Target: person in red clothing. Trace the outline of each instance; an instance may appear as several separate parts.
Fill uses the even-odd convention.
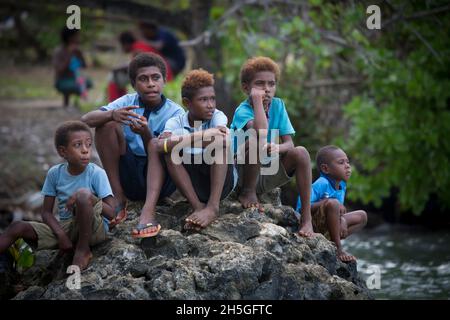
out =
[[[111,79],[108,85],[108,102],[111,102],[126,94],[127,92],[126,86],[128,85],[128,66],[122,66],[113,70]],[[130,53],[132,59],[139,53],[145,52],[157,54],[161,56],[160,52],[146,42],[145,41],[137,40],[133,34],[129,31],[125,31],[120,34],[119,39],[122,49],[126,53]],[[168,65],[167,61],[163,58],[166,63],[167,79],[167,83],[173,79],[173,74],[169,64]]]

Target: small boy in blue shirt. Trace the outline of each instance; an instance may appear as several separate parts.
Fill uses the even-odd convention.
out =
[[[67,161],[52,167],[48,172],[42,191],[44,199],[42,216],[44,223],[34,222],[14,222],[0,237],[0,253],[5,252],[18,238],[22,238],[32,246],[38,250],[59,248],[63,253],[75,250],[72,264],[79,266],[82,271],[87,267],[92,256],[89,245],[95,245],[105,240],[108,229],[108,221],[114,217],[114,198],[105,171],[90,161],[92,141],[92,137],[89,127],[81,121],[67,121],[60,125],[56,131],[55,138],[55,145],[59,155]],[[58,202],[58,209],[59,221],[53,216],[53,209],[56,198]]]
[[[236,109],[231,127],[239,141],[239,136],[243,136],[246,132],[250,132],[247,142],[240,144],[244,146],[245,158],[245,163],[240,165],[238,160],[239,181],[240,191],[238,198],[244,208],[257,207],[262,211],[257,195],[267,192],[290,181],[295,174],[297,189],[304,204],[300,224],[299,234],[306,237],[310,237],[314,234],[311,221],[310,204],[311,169],[309,153],[304,147],[295,147],[292,138],[295,131],[290,122],[283,100],[275,97],[276,87],[280,73],[278,65],[268,57],[255,57],[246,61],[242,67],[240,76],[242,89],[248,95],[248,99],[242,102]],[[274,161],[278,162],[278,171],[271,175],[259,174],[262,167],[272,166]],[[270,156],[265,158],[259,155],[262,147]],[[281,142],[276,141],[276,136],[271,136],[278,131]],[[257,154],[256,161],[251,161]],[[251,146],[258,146],[258,152],[255,148]]]
[[[133,58],[129,65],[129,76],[136,93],[125,95],[98,110],[92,111],[83,116],[82,120],[92,127],[96,128],[95,140],[97,150],[108,177],[117,202],[115,207],[116,217],[111,223],[110,227],[125,220],[127,216],[126,204],[128,199],[135,201],[147,200],[147,187],[158,173],[148,169],[151,139],[159,136],[162,132],[168,119],[183,113],[183,108],[163,95],[162,91],[166,81],[166,66],[164,60],[158,55],[150,53],[140,53]],[[175,186],[167,173],[158,193],[161,198],[171,195],[175,190]],[[155,232],[158,226],[153,226],[151,233]]]
[[[356,261],[355,257],[345,252],[342,247],[340,239],[344,239],[351,234],[363,228],[367,222],[367,215],[365,211],[361,210],[351,212],[347,212],[344,203],[346,188],[346,183],[351,174],[351,167],[347,156],[343,150],[335,146],[330,145],[320,148],[317,154],[316,159],[317,167],[320,172],[320,177],[312,184],[311,205],[312,219],[314,230],[323,234],[336,244],[338,258],[343,262]],[[300,197],[298,200],[297,211],[300,211],[302,204]]]
[[[198,230],[206,227],[217,218],[219,211],[219,202],[230,194],[237,183],[237,176],[232,159],[227,163],[229,150],[227,140],[229,131],[227,127],[228,120],[225,114],[216,108],[214,81],[213,75],[202,69],[190,71],[186,76],[181,87],[183,103],[188,110],[185,114],[173,118],[167,121],[163,134],[160,141],[169,172],[178,189],[188,200],[194,211],[186,220],[185,229],[193,229]],[[176,163],[176,158],[180,152],[184,154],[180,165]],[[210,155],[208,150],[215,150]]]

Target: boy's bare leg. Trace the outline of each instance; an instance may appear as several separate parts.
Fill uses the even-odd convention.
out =
[[[205,204],[200,201],[195,191],[190,177],[186,169],[183,165],[175,165],[171,159],[170,155],[166,155],[165,157],[168,169],[169,172],[177,188],[183,195],[188,201],[191,205],[195,212],[199,211],[205,208]],[[194,226],[194,222],[189,219],[190,215],[186,220],[185,229],[199,229]]]
[[[243,184],[240,193],[238,197],[239,202],[242,204],[243,208],[257,207],[258,209],[260,206],[259,201],[256,192],[256,187],[260,169],[260,164],[249,164],[245,163],[243,170]]]
[[[80,270],[84,270],[88,265],[92,256],[92,254],[89,245],[89,241],[91,237],[92,231],[92,225],[94,212],[93,209],[92,195],[88,189],[82,189],[78,191],[77,190],[75,202],[76,207],[75,218],[77,222],[78,226],[78,239],[72,264],[80,267]]]
[[[149,156],[148,156],[147,179],[147,183],[146,200],[141,212],[139,224],[144,224],[151,223],[155,226],[148,232],[155,232],[157,229],[157,224],[155,214],[155,210],[160,193],[160,191],[164,183],[165,177],[165,173],[162,162],[161,156],[158,152],[157,147],[157,138],[150,140],[147,148]]]
[[[356,258],[343,250],[340,239],[341,239],[341,219],[339,211],[340,206],[339,202],[335,199],[329,199],[325,204],[325,209],[327,225],[331,240],[334,242],[337,248],[337,255],[340,260],[344,262],[356,261]]]
[[[311,184],[312,177],[311,170],[310,157],[308,151],[303,147],[296,147],[291,149],[282,157],[281,161],[287,173],[295,172],[297,189],[300,195],[302,205],[301,212],[301,217],[299,235],[306,237],[312,237],[314,234],[311,217],[311,206],[310,202]]]
[[[120,156],[126,153],[126,144],[120,123],[111,121],[96,129],[95,140],[95,144],[103,166],[106,172],[114,195],[116,200],[117,206],[123,207],[126,203],[126,197],[120,183],[119,168],[119,162]]]
[[[17,239],[22,238],[29,243],[37,241],[37,235],[33,227],[29,223],[21,221],[15,221],[9,226],[4,233],[0,235],[0,253],[4,253]]]
[[[367,223],[367,215],[365,211],[361,210],[356,210],[358,211],[349,212],[341,216],[341,224],[343,218],[347,227],[347,233],[346,237],[362,229]],[[343,238],[341,235],[341,239]]]
[[[226,153],[223,148],[218,150],[217,154],[215,156],[215,161],[210,167],[210,196],[207,204],[205,208],[198,211],[194,211],[186,220],[194,224],[204,228],[214,221],[218,217],[220,200],[226,178],[228,169],[228,165],[226,162]]]
[[[254,151],[248,144],[257,144],[257,140],[253,137],[249,137],[246,143],[245,148],[245,163],[243,166],[243,181],[241,189],[238,198],[243,208],[255,207],[262,211],[256,192],[257,183],[260,172],[259,154],[256,155],[257,163],[253,164],[249,161],[253,158],[249,153]]]

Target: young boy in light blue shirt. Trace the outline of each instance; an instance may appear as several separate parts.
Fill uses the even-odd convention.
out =
[[[316,159],[317,167],[320,173],[320,177],[312,184],[311,201],[311,205],[312,219],[314,230],[324,235],[336,244],[338,258],[343,262],[356,261],[355,257],[345,252],[342,247],[340,239],[344,239],[351,234],[363,228],[367,222],[367,215],[365,211],[361,210],[351,212],[347,212],[344,204],[347,182],[351,174],[351,167],[347,156],[343,150],[335,146],[330,145],[320,148],[317,154]],[[302,203],[299,197],[296,211],[301,212]]]
[[[14,222],[0,237],[0,253],[4,252],[20,237],[38,250],[59,248],[63,253],[75,250],[72,264],[79,266],[82,271],[87,267],[92,256],[89,246],[97,244],[105,240],[109,222],[114,216],[114,198],[105,171],[90,161],[92,141],[92,137],[89,127],[81,121],[67,121],[59,126],[55,135],[55,145],[60,156],[64,158],[66,162],[52,167],[48,172],[42,191],[44,198],[42,217],[44,223],[34,222]],[[54,200],[58,200],[58,210],[59,222],[53,215]]]
[[[257,195],[267,192],[288,182],[295,174],[297,189],[304,204],[302,211],[302,218],[299,231],[300,236],[310,237],[314,234],[311,222],[310,205],[311,170],[309,152],[303,147],[295,147],[292,138],[295,131],[291,124],[283,100],[275,97],[276,87],[280,73],[278,65],[268,57],[255,57],[246,61],[241,69],[241,85],[248,98],[237,107],[231,126],[237,141],[238,163],[240,192],[238,198],[244,208],[256,207],[262,210]],[[278,170],[271,175],[263,174],[263,167],[273,167],[276,161]],[[241,149],[245,155],[245,163],[239,164],[239,155]],[[246,142],[239,138],[246,134],[250,133]],[[261,148],[269,154],[268,158],[261,154]]]

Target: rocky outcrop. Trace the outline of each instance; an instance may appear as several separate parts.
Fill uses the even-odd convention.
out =
[[[14,299],[367,299],[372,297],[358,275],[355,263],[345,264],[337,260],[334,245],[320,235],[310,239],[301,238],[293,232],[299,227],[292,208],[280,205],[278,190],[266,197],[265,213],[261,214],[252,209],[242,210],[238,202],[226,199],[221,205],[220,218],[202,232],[187,232],[182,230],[183,220],[189,213],[189,207],[186,201],[158,207],[158,218],[163,227],[158,237],[134,240],[129,233],[137,223],[139,210],[143,203],[133,203],[128,220],[115,228],[107,241],[93,249],[94,257],[89,267],[81,275],[81,289],[70,290],[66,285],[66,268],[69,262],[56,256],[56,251],[38,251],[36,265],[24,273],[22,282],[29,287],[17,295]]]

